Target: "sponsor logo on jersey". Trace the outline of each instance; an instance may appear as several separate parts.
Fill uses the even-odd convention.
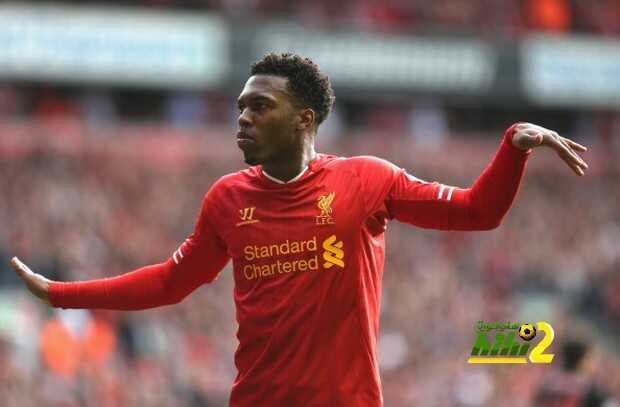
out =
[[[243,258],[250,263],[242,266],[242,273],[247,280],[273,277],[294,272],[313,272],[322,269],[326,270],[336,266],[342,269],[345,265],[344,258],[343,242],[338,240],[336,235],[331,235],[318,245],[316,235],[310,239],[292,241],[288,239],[282,242],[268,245],[246,245],[243,249]],[[291,255],[300,255],[297,259],[291,259]],[[324,251],[319,255],[320,247]],[[323,262],[318,261],[322,256]],[[287,257],[282,259],[283,255]]]
[[[325,251],[323,253],[324,265],[323,263],[324,268],[328,269],[334,266],[337,266],[344,269],[344,261],[342,260],[344,256],[343,245],[343,241],[337,241],[337,237],[334,235],[332,235],[323,242],[322,246]]]
[[[260,220],[256,219],[254,219],[254,215],[256,207],[247,207],[245,208],[239,210],[240,221],[235,225],[238,227],[243,225],[255,223],[260,222]]]
[[[332,215],[333,211],[331,206],[335,198],[335,191],[325,195],[319,196],[317,204],[319,211],[320,209],[320,214],[316,218],[316,225],[323,225],[334,224],[335,221]]]

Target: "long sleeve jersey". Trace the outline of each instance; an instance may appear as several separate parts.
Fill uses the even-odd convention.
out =
[[[470,188],[460,188],[418,179],[385,160],[368,156],[347,158],[318,154],[301,177],[293,182],[279,183],[264,174],[259,165],[221,178],[206,193],[194,231],[165,263],[145,267],[117,277],[94,281],[50,284],[50,296],[53,306],[68,308],[143,309],[178,302],[202,284],[213,281],[231,258],[233,264],[235,301],[239,344],[234,357],[238,373],[232,388],[230,405],[235,407],[256,406],[383,406],[376,347],[379,327],[379,313],[384,256],[384,237],[387,221],[394,219],[422,227],[446,230],[488,230],[499,225],[516,195],[529,153],[515,148],[511,141],[514,125],[507,132],[494,158]]]

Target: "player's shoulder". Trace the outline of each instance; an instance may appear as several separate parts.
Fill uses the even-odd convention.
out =
[[[347,158],[351,165],[363,167],[394,167],[395,165],[389,161],[383,158],[371,155],[361,155],[359,156],[355,156]]]
[[[239,189],[241,187],[250,183],[257,177],[257,171],[256,167],[250,167],[250,168],[223,175],[212,184],[207,193],[206,196],[218,197]]]
[[[347,170],[359,175],[373,174],[378,175],[382,173],[391,173],[400,169],[388,160],[376,156],[368,155],[359,155],[361,156],[343,157],[330,163],[333,168],[335,168]]]
[[[214,186],[218,186],[220,188],[234,187],[240,184],[245,184],[251,181],[258,176],[258,172],[257,167],[251,167],[246,169],[227,174],[220,177],[214,184]]]

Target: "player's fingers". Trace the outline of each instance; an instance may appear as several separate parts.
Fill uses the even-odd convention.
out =
[[[562,138],[572,149],[584,152],[588,150],[587,147],[580,144],[570,139],[562,137],[564,138]]]
[[[577,165],[578,165],[578,161],[575,156],[571,153],[570,149],[565,145],[557,135],[552,132],[550,132],[545,139],[545,144],[554,149],[559,156],[572,168]]]
[[[572,149],[568,143],[567,143],[565,138],[559,137],[558,139],[561,144],[565,147],[571,156],[574,161],[575,162],[584,170],[588,168],[588,166],[584,160]]]
[[[27,266],[16,257],[11,258],[11,264],[16,272],[19,276],[25,279],[26,278],[30,275],[34,274]]]
[[[569,148],[565,146],[560,142],[556,140],[554,145],[557,153],[560,157],[577,175],[582,176],[585,174],[579,163],[571,153]]]
[[[45,281],[50,281],[45,277],[32,271],[29,267],[16,257],[12,257],[11,263],[16,272],[21,278],[30,282],[37,280],[37,279]]]
[[[16,257],[12,257],[11,263],[16,272],[24,281],[29,291],[48,305],[51,305],[49,294],[49,286],[50,280],[41,275],[35,273],[27,266]]]
[[[569,139],[562,137],[556,132],[534,124],[529,123],[525,123],[517,127],[521,137],[517,141],[520,146],[530,148],[544,145],[553,148],[556,152],[569,166],[573,171],[579,175],[583,175],[588,166],[586,162],[581,158],[577,152],[587,151],[586,147]]]

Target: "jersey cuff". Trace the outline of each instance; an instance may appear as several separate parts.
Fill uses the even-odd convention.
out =
[[[48,292],[50,303],[53,307],[58,308],[59,306],[59,302],[60,298],[62,298],[63,287],[63,283],[57,282],[51,282],[48,287]]]

